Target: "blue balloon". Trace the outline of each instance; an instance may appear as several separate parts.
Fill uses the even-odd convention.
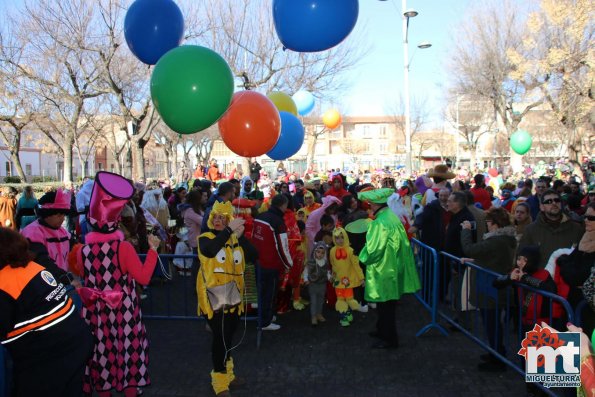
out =
[[[307,115],[309,113],[313,110],[315,104],[315,100],[313,95],[309,92],[304,90],[299,90],[301,91],[296,92],[292,97],[297,107],[298,113],[303,116]]]
[[[357,21],[359,9],[358,0],[273,0],[273,15],[274,25],[278,36],[283,45],[288,49],[299,52],[312,52],[323,51],[335,46],[345,39],[353,29]]]
[[[129,8],[126,14],[124,25],[124,33],[128,46],[133,54],[141,61],[146,64],[152,65],[156,64],[160,57],[170,50],[180,45],[184,34],[184,19],[181,11],[174,1],[170,0],[136,0]]]
[[[303,144],[305,135],[304,128],[298,118],[289,112],[280,111],[281,125],[281,129],[280,136],[275,146],[267,154],[267,156],[274,160],[283,160],[290,157],[299,151]]]

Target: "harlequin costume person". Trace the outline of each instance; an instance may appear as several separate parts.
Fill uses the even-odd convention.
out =
[[[329,257],[332,271],[332,282],[336,292],[337,300],[335,304],[335,308],[340,314],[340,322],[341,326],[349,326],[353,319],[352,310],[362,310],[361,306],[354,298],[354,293],[353,289],[361,285],[364,281],[364,276],[360,266],[358,257],[354,253],[349,244],[349,240],[346,230],[340,227],[333,230],[333,240],[334,246],[331,248]],[[368,311],[366,306],[364,311]]]
[[[160,240],[154,235],[149,236],[149,243],[152,249],[148,251],[144,266],[140,261],[132,245],[124,240],[122,232],[118,230],[118,223],[122,209],[135,192],[130,181],[119,175],[102,171],[96,174],[95,182],[91,196],[87,220],[91,230],[86,237],[86,242],[76,254],[77,258],[75,270],[83,279],[83,287],[79,289],[83,303],[82,316],[90,326],[95,338],[95,345],[93,355],[86,368],[83,388],[85,393],[90,394],[95,391],[101,397],[110,396],[113,389],[128,397],[137,395],[137,387],[150,385],[148,370],[148,342],[140,308],[140,302],[136,290],[136,283],[148,285],[158,258],[156,249]]]
[[[239,315],[244,312],[243,294],[244,290],[244,273],[246,259],[253,262],[257,259],[256,251],[242,234],[244,230],[244,219],[233,219],[233,208],[230,202],[216,202],[213,206],[208,219],[207,224],[209,231],[201,234],[198,240],[198,253],[201,265],[197,277],[198,315],[207,315],[207,321],[212,331],[212,352],[213,368],[211,372],[212,386],[217,397],[229,396],[229,386],[235,380],[234,363],[230,353],[233,347],[233,337],[239,323]],[[224,292],[222,296],[216,292]]]
[[[365,301],[377,303],[378,319],[376,329],[372,334],[380,339],[372,348],[398,348],[398,337],[396,325],[396,304],[403,294],[414,293],[420,289],[420,284],[411,247],[403,226],[399,219],[387,206],[387,200],[393,193],[393,189],[383,188],[358,193],[358,198],[363,201],[368,201],[375,218],[370,224],[366,236],[366,244],[360,253],[359,260],[366,266],[365,289]]]

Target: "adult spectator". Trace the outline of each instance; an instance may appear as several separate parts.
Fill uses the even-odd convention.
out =
[[[21,197],[20,198],[17,203],[16,212],[16,225],[19,230],[21,230],[31,223],[35,221],[36,217],[34,211],[38,204],[38,201],[35,195],[31,186],[26,186]]]
[[[215,159],[212,159],[208,168],[207,173],[207,179],[213,182],[217,181],[219,179],[220,175],[218,167],[218,165]]]
[[[173,195],[169,198],[168,203],[169,214],[171,219],[176,221],[176,223],[179,227],[183,222],[182,217],[178,208],[178,206],[185,202],[185,200],[187,193],[187,189],[183,186],[179,186],[175,191]]]
[[[195,179],[204,178],[206,174],[206,167],[203,161],[201,161],[197,166],[195,171],[194,172],[193,176]]]
[[[536,181],[535,186],[535,194],[527,198],[526,202],[529,204],[531,211],[531,217],[533,221],[535,221],[540,210],[540,198],[543,194],[548,188],[549,184],[546,179],[541,178]]]
[[[328,196],[323,198],[322,206],[310,213],[307,218],[306,223],[306,230],[308,249],[308,253],[310,253],[314,242],[314,239],[321,227],[320,222],[321,217],[325,214],[331,216],[336,224],[338,218],[337,213],[341,202],[336,196]]]
[[[252,179],[248,176],[244,176],[241,180],[240,183],[241,187],[240,191],[239,198],[247,198],[249,195],[253,190],[254,183]]]
[[[323,196],[334,196],[340,200],[346,195],[350,193],[344,188],[344,182],[342,176],[338,174],[333,176],[331,182],[331,187]]]
[[[475,186],[471,189],[471,193],[473,193],[474,201],[476,203],[480,203],[483,210],[488,210],[492,205],[490,195],[486,189],[485,180],[485,176],[481,174],[476,174],[474,177]]]
[[[249,175],[251,180],[256,184],[257,184],[260,178],[260,172],[262,168],[261,166],[256,159],[255,157],[250,164],[249,170],[250,174]]]
[[[228,182],[232,184],[234,188],[234,194],[232,198],[232,200],[240,197],[240,195],[242,187],[240,181],[240,180],[233,178],[228,180]]]
[[[186,197],[186,203],[181,206],[181,213],[184,221],[184,225],[188,231],[188,244],[192,251],[196,256],[198,252],[198,237],[202,231],[201,229],[204,217],[204,207],[207,200],[207,193],[198,189],[193,189]],[[196,258],[193,262],[192,273],[192,280],[196,280],[196,276],[200,264]]]
[[[304,199],[304,194],[305,190],[304,187],[304,183],[302,179],[298,179],[294,180],[295,192],[292,198],[294,208],[297,210],[304,207],[305,206]]]
[[[590,334],[593,330],[595,326],[595,313],[591,308],[595,303],[592,299],[595,291],[593,280],[595,276],[595,202],[591,202],[587,207],[585,215],[585,232],[576,248],[569,255],[561,255],[556,262],[557,266],[560,266],[560,273],[564,281],[569,285],[570,289],[568,296],[569,303],[574,307],[586,296],[592,298],[587,301],[591,306],[584,309],[582,313],[583,319],[583,329]],[[588,278],[593,279],[587,285],[586,290],[584,285]]]
[[[258,288],[261,298],[260,302],[262,306],[261,311],[261,329],[274,331],[280,329],[280,325],[276,324],[272,321],[276,311],[276,298],[278,290],[280,276],[288,273],[293,264],[289,249],[287,230],[283,217],[288,205],[289,200],[285,194],[278,194],[271,200],[271,205],[267,211],[257,216],[255,220],[252,241],[259,254],[258,269],[261,273]]]
[[[365,287],[365,301],[376,303],[378,316],[376,329],[371,335],[380,338],[379,342],[372,344],[373,348],[385,349],[398,347],[399,341],[396,323],[396,304],[403,294],[413,293],[420,289],[420,283],[415,264],[411,247],[406,233],[402,224],[395,214],[388,208],[387,199],[394,193],[394,189],[384,188],[358,193],[360,200],[369,202],[375,218],[370,224],[366,236],[366,244],[359,255],[359,260],[366,266]]]
[[[520,248],[529,245],[536,245],[540,247],[540,268],[545,268],[551,254],[556,250],[562,248],[569,248],[578,243],[584,232],[583,226],[573,221],[566,215],[562,211],[562,202],[560,194],[553,190],[546,190],[541,197],[540,208],[540,212],[536,220],[531,224],[527,226],[519,244]]]
[[[529,204],[525,202],[521,202],[516,205],[513,215],[515,228],[516,228],[516,235],[517,241],[521,242],[520,241],[524,233],[526,227],[533,222],[530,215],[530,208]]]
[[[209,199],[205,210],[201,227],[201,230],[207,230],[208,226],[207,223],[208,219],[211,209],[215,202],[225,202],[234,200],[235,194],[235,188],[233,184],[229,182],[224,182],[220,184],[220,185],[216,193],[213,194]]]
[[[90,231],[90,227],[87,222],[86,217],[86,212],[87,214],[90,199],[94,184],[94,180],[88,179],[90,180],[85,181],[78,192],[76,193],[75,200],[76,209],[79,215],[80,238],[80,242],[84,243],[85,235]]]
[[[190,180],[192,176],[189,168],[187,167],[186,162],[182,161],[176,175],[176,182],[179,186],[183,186],[187,189],[186,190],[190,187],[188,187],[188,183]]]
[[[438,164],[431,170],[427,173],[427,177],[433,179],[433,183],[431,187],[425,191],[424,196],[422,200],[422,205],[426,205],[435,200],[440,190],[448,185],[448,180],[455,178],[455,174],[449,170],[449,167],[445,164]]]
[[[13,376],[16,396],[53,396],[76,397],[81,396],[83,388],[83,377],[87,361],[92,351],[93,337],[89,329],[79,315],[71,298],[65,292],[64,284],[57,282],[57,276],[39,264],[32,261],[27,240],[15,231],[5,228],[0,229],[0,281],[0,340],[11,355],[14,365]]]
[[[148,190],[144,193],[142,201],[140,206],[158,222],[158,225],[153,226],[160,226],[163,230],[167,231],[170,217],[168,205],[164,198],[162,190],[158,188]]]
[[[420,241],[438,251],[444,250],[444,245],[446,233],[446,229],[450,221],[452,213],[448,211],[448,199],[451,193],[448,188],[443,188],[439,191],[438,198],[425,206],[422,213],[416,217],[413,227],[410,229],[410,233],[420,232]]]
[[[368,217],[367,211],[361,210],[358,199],[353,195],[349,194],[344,196],[342,200],[342,204],[338,211],[338,220],[344,229],[349,223],[350,223],[355,221],[359,219],[364,219]]]
[[[444,246],[444,250],[450,254],[459,258],[464,256],[464,252],[461,243],[461,224],[465,221],[474,222],[475,220],[467,205],[467,198],[465,193],[461,192],[452,192],[447,201],[447,209],[452,215],[449,223],[447,227]],[[448,278],[448,273],[446,275]]]
[[[513,264],[517,242],[515,236],[515,229],[511,222],[509,213],[503,207],[490,209],[486,214],[487,232],[483,239],[474,243],[472,225],[468,220],[457,226],[462,227],[461,236],[461,243],[466,259],[471,259],[478,265],[486,269],[499,273],[507,273]],[[501,317],[497,310],[501,311],[506,302],[506,290],[502,289],[498,291],[497,299],[492,298],[497,294],[486,294],[483,288],[478,288],[475,284],[479,274],[472,274],[470,278],[471,282],[469,288],[469,299],[475,307],[480,307],[490,346],[502,355],[506,354],[503,343],[502,326],[499,321]],[[488,361],[478,364],[478,370],[489,372],[500,372],[505,370],[506,365],[493,356]],[[493,291],[492,286],[486,286],[489,290]],[[479,296],[475,295],[479,289]],[[461,298],[467,300],[466,295]]]

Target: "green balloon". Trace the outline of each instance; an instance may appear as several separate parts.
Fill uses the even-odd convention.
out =
[[[520,155],[523,155],[529,151],[531,147],[532,143],[532,137],[527,131],[523,130],[518,130],[512,134],[510,140],[510,145],[514,152]]]
[[[201,131],[214,124],[225,112],[230,104],[234,89],[233,75],[226,61],[217,53],[207,48],[193,45],[185,45],[174,48],[161,57],[154,68],[151,78],[151,95],[153,103],[165,123],[173,130],[181,134],[189,134]]]

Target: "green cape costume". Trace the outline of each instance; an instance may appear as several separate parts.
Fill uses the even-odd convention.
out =
[[[390,300],[399,300],[402,294],[413,293],[420,289],[420,283],[411,247],[404,228],[400,220],[389,208],[385,207],[379,210],[374,221],[370,223],[366,237],[366,244],[359,256],[359,260],[366,265],[365,290],[365,299],[369,302],[384,302]]]

